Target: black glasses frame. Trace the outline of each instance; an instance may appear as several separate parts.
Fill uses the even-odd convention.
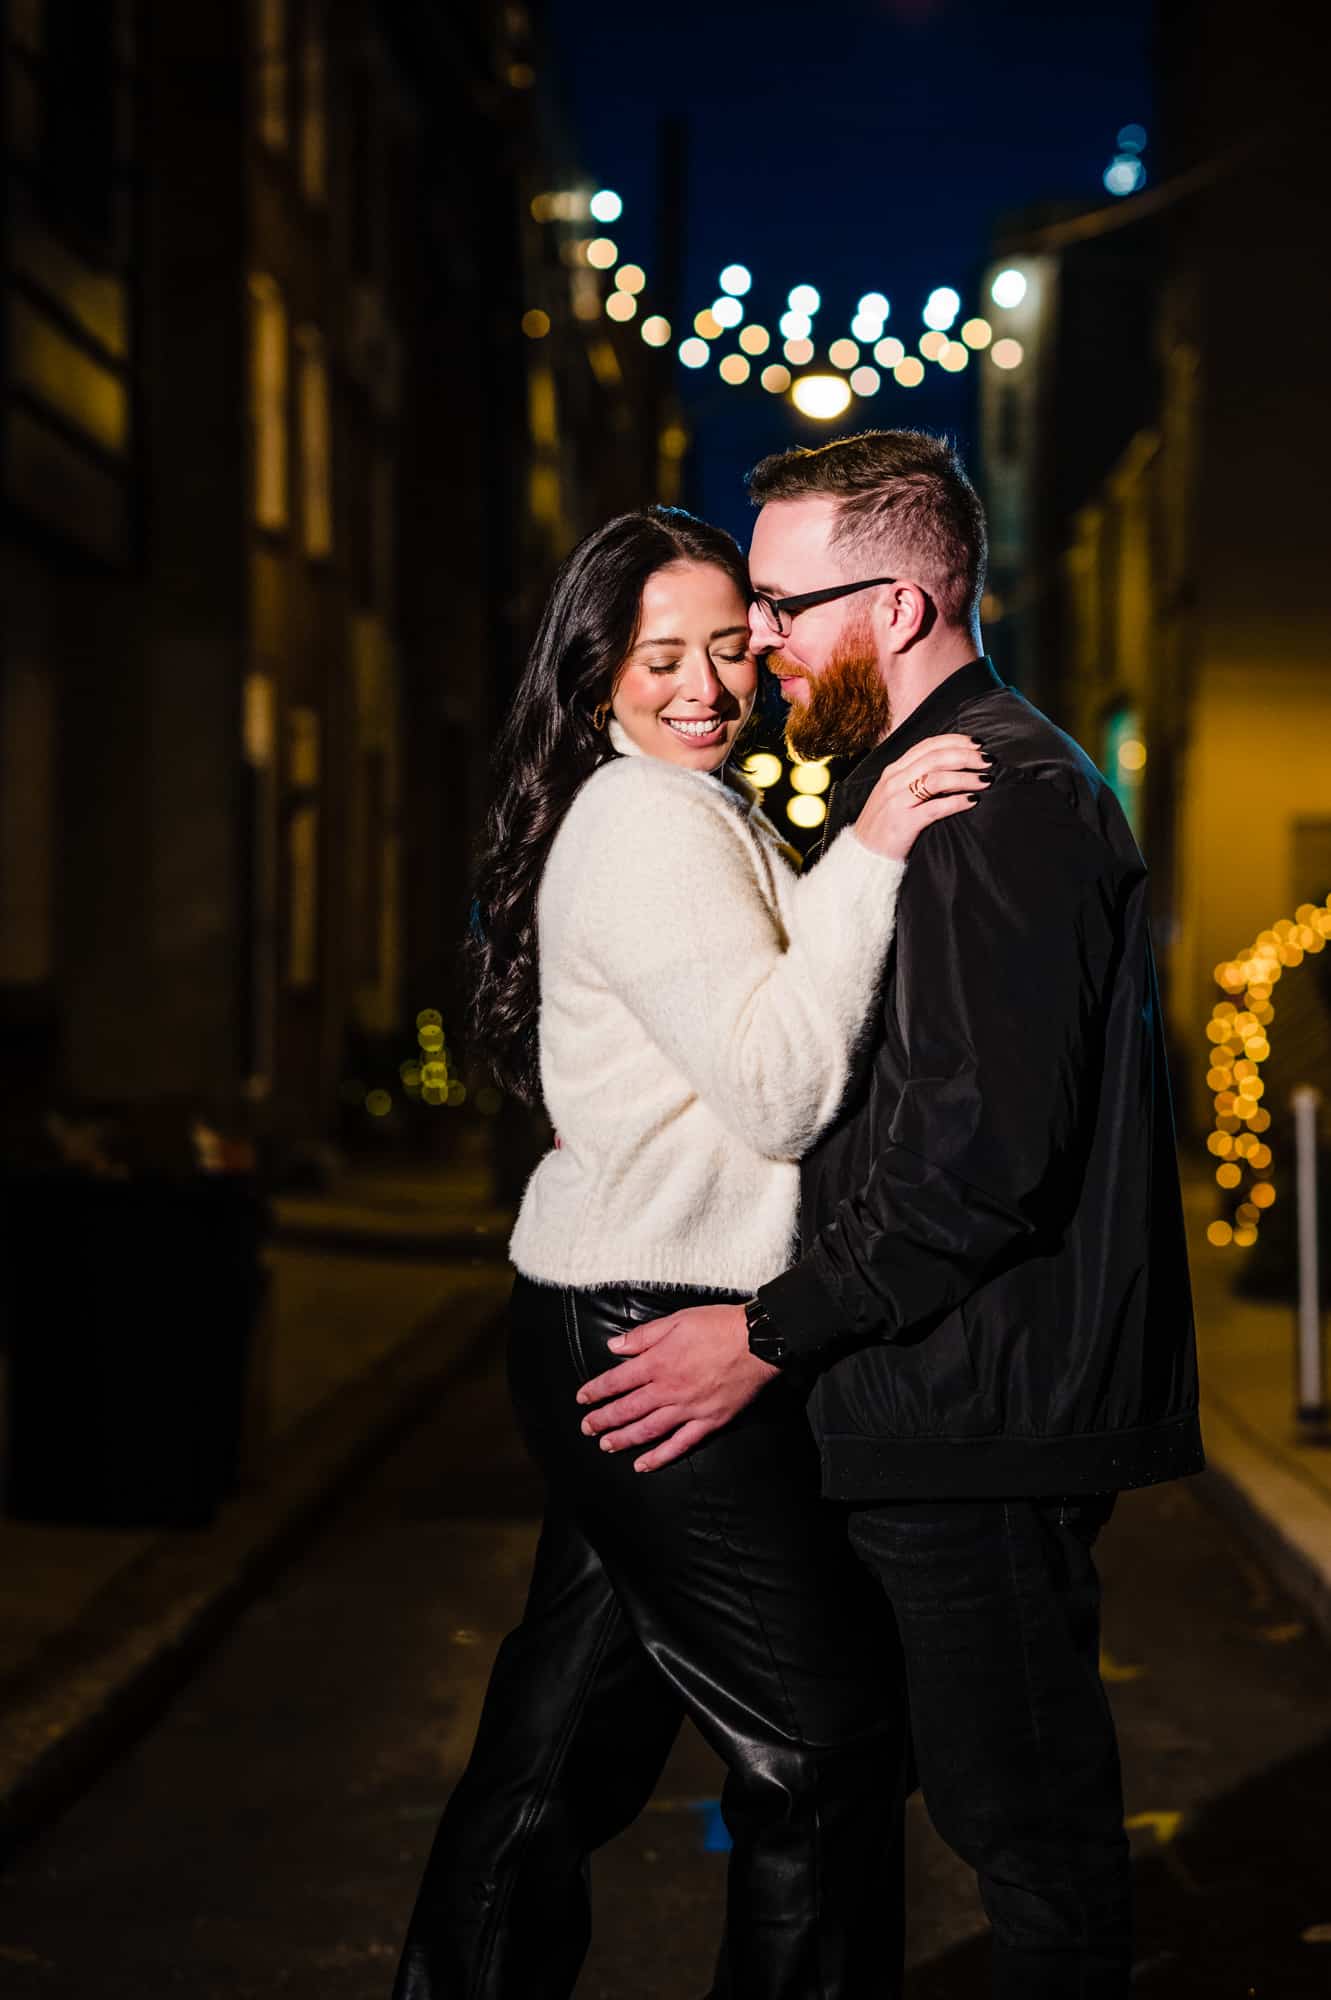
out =
[[[778,599],[759,591],[752,592],[752,601],[759,606],[768,625],[781,636],[788,636],[795,617],[805,610],[869,588],[896,583],[896,577],[881,577],[826,588]]]

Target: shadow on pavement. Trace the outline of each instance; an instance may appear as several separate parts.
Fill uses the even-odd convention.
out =
[[[1331,1983],[1331,1738],[1245,1783],[1186,1823],[1172,1842],[1140,1860],[1136,1868],[1137,1944],[1133,1989],[1152,2000],[1324,2000]],[[955,1948],[907,1978],[907,2000],[970,2000],[988,1990],[989,1942],[986,1936]]]

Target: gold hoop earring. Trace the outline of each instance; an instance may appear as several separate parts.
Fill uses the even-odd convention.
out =
[[[612,706],[611,702],[607,700],[596,705],[592,716],[593,726],[598,732],[602,732],[606,729]]]

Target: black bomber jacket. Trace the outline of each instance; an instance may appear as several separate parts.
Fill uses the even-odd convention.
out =
[[[814,1375],[809,1412],[822,1455],[825,1493],[839,1499],[1039,1496],[1126,1489],[1202,1469],[1192,1310],[1161,1018],[1148,924],[1145,865],[1114,794],[1084,753],[980,659],[954,673],[836,787],[827,839],[856,815],[883,769],[927,736],[956,730],[974,736],[993,760],[992,784],[972,811],[940,821],[920,835],[907,866],[878,1006],[837,1119],[802,1164],[801,1260],[759,1292],[790,1353]]]

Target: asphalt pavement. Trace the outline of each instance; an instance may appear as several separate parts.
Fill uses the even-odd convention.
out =
[[[345,1504],[318,1540],[248,1609],[155,1725],[0,1878],[0,1991],[7,2000],[258,2000],[387,2000],[401,1935],[437,1816],[467,1750],[495,1645],[520,1610],[541,1497],[509,1424],[494,1336],[487,1337],[445,1398]],[[1106,1675],[1120,1723],[1141,1908],[1136,1991],[1164,2000],[1324,2000],[1331,1987],[1331,1659],[1322,1640],[1190,1485],[1127,1497],[1101,1543],[1106,1586]],[[650,1811],[595,1864],[596,1940],[578,1991],[583,2000],[684,2000],[704,1993],[721,1910],[725,1861],[716,1764],[695,1736],[683,1737]],[[911,2000],[965,2000],[986,1992],[984,1924],[969,1875],[935,1839],[919,1800],[910,1809]]]

